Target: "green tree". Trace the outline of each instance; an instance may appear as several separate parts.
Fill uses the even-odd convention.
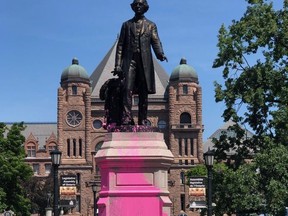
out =
[[[23,186],[24,182],[29,180],[33,173],[31,167],[24,162],[25,154],[24,150],[23,145],[25,138],[21,133],[24,129],[23,123],[13,124],[9,129],[4,123],[0,123],[0,185],[0,212],[7,208],[13,211],[18,215],[30,215],[30,201],[27,197],[25,189]]]
[[[0,210],[1,208],[2,210],[7,208],[7,207],[4,201],[5,201],[5,193],[3,189],[1,187],[0,190]],[[0,211],[1,213],[1,210]]]
[[[288,0],[283,0],[283,6],[280,10],[273,7],[273,1],[265,0],[245,0],[249,3],[247,9],[240,21],[233,20],[231,25],[227,29],[224,25],[219,29],[218,44],[219,50],[218,55],[213,64],[214,68],[223,68],[224,83],[215,83],[215,93],[216,102],[224,102],[226,107],[223,113],[224,121],[233,120],[236,124],[228,129],[234,132],[233,136],[224,133],[219,140],[214,140],[216,151],[216,159],[228,161],[227,152],[234,152],[231,158],[233,162],[227,164],[229,168],[222,176],[222,186],[230,189],[226,192],[232,195],[230,204],[225,203],[227,211],[236,211],[236,207],[242,211],[253,211],[265,209],[268,213],[276,215],[283,215],[283,209],[287,203],[287,173],[288,162],[286,158],[288,144],[288,93]],[[247,137],[245,125],[252,129],[255,136]],[[247,157],[251,159],[252,155],[254,159],[251,164],[245,164]],[[217,193],[222,192],[220,186]],[[221,200],[220,194],[217,201]]]
[[[207,177],[207,170],[205,166],[206,165],[201,164],[199,165],[198,165],[194,167],[193,167],[189,170],[186,172],[186,176],[189,181],[190,176],[191,177],[196,177],[194,176],[198,177],[197,176]],[[189,185],[189,182],[188,183]]]
[[[265,136],[273,138],[277,143],[287,143],[288,139],[287,134],[288,124],[286,120],[288,116],[288,84],[287,73],[288,61],[287,57],[288,51],[288,0],[283,0],[283,9],[279,10],[274,10],[272,2],[261,0],[250,1],[247,10],[242,18],[238,21],[233,20],[231,25],[227,30],[223,25],[219,31],[219,41],[218,45],[219,49],[218,57],[214,61],[213,67],[223,67],[224,86],[216,82],[216,102],[223,101],[226,106],[223,115],[225,121],[232,120],[240,124],[248,124],[256,135],[251,140],[252,144],[246,143],[246,146],[254,150],[265,147]],[[242,138],[245,134],[242,131]]]
[[[51,174],[47,177],[32,177],[30,181],[25,183],[25,187],[27,191],[28,197],[31,201],[31,212],[33,213],[37,213],[41,215],[45,215],[45,208],[47,207],[48,201],[48,194],[49,192],[51,196],[50,199],[50,206],[51,208],[53,203],[52,203],[53,181],[53,175],[50,173]]]
[[[217,204],[215,208],[215,212],[219,215],[223,215],[225,213],[231,215],[236,212],[239,213],[258,213],[264,212],[263,206],[264,200],[263,196],[259,190],[259,176],[256,171],[254,164],[245,164],[240,166],[236,171],[232,169],[224,166],[221,170],[215,170],[214,174],[213,185],[213,197]]]
[[[284,215],[285,208],[283,207],[287,206],[288,202],[288,150],[287,146],[271,143],[264,151],[255,156],[254,165],[257,170],[258,179],[259,179],[258,191],[261,191],[265,199],[264,202],[267,211],[274,215]]]

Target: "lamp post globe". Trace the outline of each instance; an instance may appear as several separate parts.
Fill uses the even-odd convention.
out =
[[[61,162],[61,158],[62,152],[57,149],[54,150],[50,152],[53,169],[54,183],[54,193],[53,208],[54,216],[59,216],[58,201],[59,203],[59,192],[58,175],[58,168]]]
[[[204,152],[204,157],[205,165],[208,167],[209,166],[213,167],[214,161],[214,151],[212,151],[209,147],[208,150],[205,154]]]
[[[60,165],[62,152],[57,149],[52,150],[50,153],[53,167],[54,166],[58,166]]]
[[[98,185],[94,184],[92,186],[92,191],[96,193],[97,191],[97,186]]]

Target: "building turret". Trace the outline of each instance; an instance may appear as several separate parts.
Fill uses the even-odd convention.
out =
[[[175,203],[181,203],[180,209],[185,210],[187,207],[185,203],[189,202],[189,195],[185,192],[189,189],[186,185],[185,172],[194,166],[202,162],[203,155],[202,144],[202,133],[203,129],[202,124],[202,93],[197,74],[195,70],[189,65],[188,65],[186,60],[182,58],[179,65],[172,71],[169,81],[169,137],[171,149],[174,156],[174,163],[170,170],[171,181],[175,183],[169,190],[171,194],[179,194],[171,198],[175,200]],[[179,178],[181,181],[177,181]],[[180,197],[179,195],[180,190]]]
[[[74,164],[76,159],[81,163],[91,162],[92,160],[90,152],[90,139],[91,103],[90,80],[86,71],[79,63],[78,59],[74,58],[73,57],[72,64],[63,70],[61,77],[61,86],[58,90],[58,140],[59,148],[62,152],[63,163]]]

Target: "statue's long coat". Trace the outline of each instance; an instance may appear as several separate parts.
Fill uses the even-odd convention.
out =
[[[153,94],[156,92],[155,85],[155,79],[153,61],[152,57],[151,48],[152,47],[157,58],[161,58],[163,55],[163,51],[162,47],[161,42],[158,35],[156,24],[144,17],[142,26],[140,34],[140,46],[141,54],[145,76],[148,92],[149,94]],[[116,53],[115,66],[120,66],[124,73],[129,70],[129,66],[133,55],[133,49],[135,45],[136,28],[134,24],[134,18],[123,23],[118,41]]]

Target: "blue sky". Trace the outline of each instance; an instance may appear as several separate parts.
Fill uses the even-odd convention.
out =
[[[1,94],[0,107],[0,121],[9,122],[21,121],[30,122],[57,122],[57,89],[60,83],[60,77],[63,70],[70,65],[73,57],[77,57],[81,65],[91,74],[114,43],[119,32],[122,22],[132,17],[133,13],[130,7],[131,0],[107,0],[103,1],[89,0],[51,0],[47,1],[31,0],[1,0],[0,19],[1,32],[0,37],[1,80],[0,89]],[[224,105],[215,103],[213,82],[222,80],[221,69],[212,69],[213,60],[217,57],[217,35],[221,24],[230,25],[233,19],[238,20],[246,10],[247,3],[243,0],[149,0],[150,9],[145,16],[157,24],[159,33],[168,62],[160,62],[169,75],[179,63],[181,58],[185,57],[189,65],[193,67],[198,74],[203,93],[203,121],[205,129],[203,139],[206,140],[223,122],[221,117]]]

